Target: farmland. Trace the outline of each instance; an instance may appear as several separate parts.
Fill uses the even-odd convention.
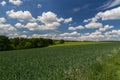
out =
[[[116,55],[120,55],[119,54],[120,43],[118,42],[81,42],[69,42],[64,44],[52,46],[44,48],[30,49],[22,50],[6,51],[0,52],[0,80],[120,80],[118,79],[120,76],[113,70],[116,70],[116,66],[108,65],[110,64],[114,64],[114,62],[116,63],[119,68],[119,62],[115,62],[119,60],[119,57]]]

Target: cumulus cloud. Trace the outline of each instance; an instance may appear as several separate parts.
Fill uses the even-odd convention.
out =
[[[104,12],[100,12],[95,15],[95,17],[88,19],[86,19],[82,22],[96,22],[100,19],[105,20],[119,20],[120,18],[120,7],[115,8],[110,10],[108,10]]]
[[[39,24],[36,22],[32,23],[28,23],[25,25],[24,25],[20,23],[16,23],[15,26],[18,28],[25,28],[31,31],[40,30],[53,30],[57,29],[56,25],[57,26],[61,25],[58,23],[53,23],[52,25],[50,24],[51,25],[47,24],[45,25]]]
[[[34,19],[29,11],[16,11],[16,12],[13,10],[9,10],[11,11],[7,11],[6,14],[11,18],[16,19],[22,22],[25,21],[34,21],[36,19]]]
[[[108,36],[109,35],[118,35],[116,36],[120,35],[120,30],[113,30],[111,31],[107,32],[104,34]]]
[[[23,3],[22,0],[9,0],[10,3],[17,6],[21,5]]]
[[[18,32],[16,32],[17,30],[17,29],[11,25],[10,24],[6,24],[0,23],[0,34],[5,35],[10,37],[14,35],[14,34]]]
[[[114,26],[107,25],[103,26],[105,27],[99,28],[99,31],[104,31],[114,28]]]
[[[6,1],[3,1],[1,2],[0,3],[3,7],[4,6],[6,5]]]
[[[94,23],[92,22],[87,24],[84,26],[88,29],[92,29],[99,28],[103,27],[102,23],[97,23],[99,22]]]
[[[69,27],[68,30],[80,30],[85,28],[81,25],[80,26],[74,27]]]
[[[50,29],[55,29],[59,26],[60,26],[62,21],[64,21],[64,19],[62,18],[58,18],[56,14],[50,11],[46,12],[43,12],[41,16],[38,16],[37,20],[43,23],[44,24],[40,27],[44,26],[47,30],[47,28]]]
[[[17,23],[14,25],[18,28],[26,28],[30,30],[54,30],[58,28],[61,24],[62,22],[66,22],[67,23],[71,21],[73,19],[71,18],[65,19],[61,17],[60,19],[57,15],[57,14],[54,13],[50,11],[46,12],[43,12],[42,15],[37,17],[37,18],[36,20],[33,16],[32,18],[32,14],[28,11],[19,11],[9,10],[11,11],[7,11],[6,13],[8,16],[9,17],[13,19],[16,19],[21,22],[21,23]],[[27,23],[23,25],[22,23],[24,23],[22,22],[27,22]]]
[[[108,10],[104,12],[99,12],[96,16],[102,19],[103,20],[115,20],[120,19],[120,7],[115,8],[110,10]]]
[[[67,18],[69,19],[65,19],[64,22],[64,23],[68,23],[72,21],[72,18]]]
[[[120,30],[111,30],[113,31],[109,31],[103,34],[105,35],[107,40],[116,40],[114,41],[120,40]]]
[[[7,20],[3,17],[1,18],[0,19],[0,23],[5,23],[6,21]]]
[[[16,23],[15,26],[15,27],[20,28],[24,28],[24,25],[20,23]]]
[[[65,19],[61,17],[62,18],[58,18],[57,14],[54,13],[50,11],[47,12],[43,12],[41,16],[38,16],[37,20],[41,22],[42,24],[43,22],[43,25],[39,25],[43,30],[43,26],[45,30],[46,28],[48,31],[48,29],[52,30],[53,29],[57,29],[57,27],[61,25],[61,21],[62,22],[68,23],[72,21],[72,18]]]
[[[38,20],[45,24],[50,24],[56,22],[60,22],[64,20],[63,18],[58,18],[56,14],[50,11],[46,12],[44,12],[43,11],[42,16],[38,16]]]
[[[38,26],[38,24],[36,23],[28,23],[23,27],[27,28],[32,31],[33,31],[34,29],[35,31]]]
[[[103,32],[101,32],[97,30],[97,31],[90,33],[86,33],[83,35],[79,37],[78,36],[78,40],[83,41],[94,41],[99,40],[97,41],[104,39],[104,35],[101,33]]]
[[[57,36],[57,39],[62,39],[69,40],[82,41],[96,41],[97,39],[97,41],[101,40],[105,40],[105,36],[101,33],[103,32],[97,31],[91,33],[87,33],[81,34],[75,31],[71,33],[67,33],[59,34],[61,35]]]
[[[0,24],[0,28],[5,30],[2,31],[11,30],[16,30],[12,25],[8,24]]]
[[[48,24],[47,26],[45,25],[40,25],[37,23],[28,23],[23,27],[29,29],[30,31],[39,30],[55,30],[56,28],[56,26],[59,26],[55,23],[54,25],[54,23],[51,25]]]
[[[82,22],[93,22],[94,23],[98,21],[99,17],[97,16],[94,17],[89,19],[86,19]]]
[[[79,33],[75,31],[70,33],[64,33],[59,35],[63,37],[67,37],[70,36],[68,37],[73,36],[80,36],[80,33]]]
[[[109,31],[104,33],[98,30],[97,30],[94,32],[81,34],[75,31],[70,33],[67,32],[65,33],[55,35],[49,34],[33,34],[32,37],[42,37],[46,38],[59,39],[69,40],[82,41],[100,41],[105,40],[103,41],[108,40],[120,40],[119,36],[120,38],[120,30],[115,30]]]

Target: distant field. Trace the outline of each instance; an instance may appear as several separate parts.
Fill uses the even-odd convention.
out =
[[[59,44],[50,46],[50,47],[61,46],[71,46],[78,45],[82,45],[95,44],[99,44],[108,43],[112,43],[110,42],[66,42],[63,44]]]
[[[10,51],[0,52],[0,80],[119,80],[118,78],[119,76],[115,73],[109,70],[111,72],[107,73],[104,69],[104,65],[105,66],[106,69],[106,65],[103,64],[106,63],[110,63],[109,61],[114,59],[109,59],[111,58],[119,52],[120,47],[120,43],[118,42],[68,42],[62,45],[56,45],[53,47],[41,48],[24,50],[20,50]],[[115,63],[118,64],[119,66],[119,63]],[[119,60],[119,59],[120,58],[116,59]]]

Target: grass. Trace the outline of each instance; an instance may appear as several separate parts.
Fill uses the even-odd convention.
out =
[[[78,41],[75,46],[72,42],[71,44],[70,42],[71,46],[66,45],[68,44],[62,44],[65,46],[46,47],[48,48],[35,49],[21,50],[10,51],[0,52],[0,80],[91,80],[108,80],[104,75],[102,79],[101,76],[101,74],[105,67],[103,66],[105,65],[100,63],[102,59],[102,62],[104,62],[111,58],[110,56],[117,52],[119,52],[118,51],[120,47],[120,43],[115,42],[107,43],[101,43],[97,44],[93,43],[94,44],[81,43],[86,45],[77,44],[78,43]],[[112,63],[110,62],[114,60],[109,61],[105,63]],[[97,64],[98,60],[100,62]],[[96,75],[97,73],[97,77],[95,77]],[[112,67],[109,68],[112,69]],[[111,73],[110,74],[107,75],[111,75]],[[115,63],[118,64],[120,63]],[[113,79],[116,80],[118,79]],[[105,72],[107,72],[106,70]],[[111,72],[113,71],[109,71]],[[118,58],[119,60],[119,57]],[[113,78],[113,75],[112,76]]]

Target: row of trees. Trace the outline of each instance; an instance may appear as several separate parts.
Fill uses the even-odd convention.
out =
[[[8,37],[4,36],[0,36],[0,51],[11,50],[23,49],[36,48],[47,47],[47,46],[55,44],[56,42],[62,44],[64,43],[64,40],[58,40],[58,41],[50,39],[38,38],[15,38],[9,39]]]

